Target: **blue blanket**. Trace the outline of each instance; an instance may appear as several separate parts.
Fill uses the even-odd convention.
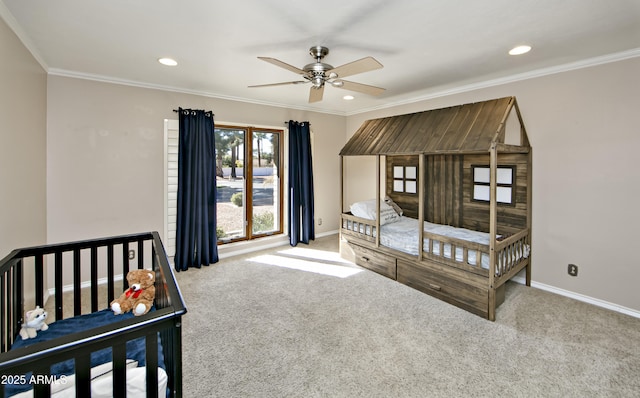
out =
[[[36,343],[50,340],[70,334],[114,323],[135,317],[131,312],[115,316],[109,308],[92,313],[65,319],[51,323],[46,331],[39,331],[35,338],[24,340],[19,336],[10,349],[22,348]],[[126,358],[136,360],[139,366],[145,366],[146,361],[145,354],[145,339],[142,337],[126,342]],[[111,347],[91,353],[91,368],[112,361]],[[51,365],[51,375],[70,375],[74,373],[74,362],[72,359]],[[10,396],[30,389],[34,386],[28,385],[5,385],[5,396]],[[161,343],[158,335],[158,366],[166,370]],[[27,373],[26,378],[30,379],[31,375]]]

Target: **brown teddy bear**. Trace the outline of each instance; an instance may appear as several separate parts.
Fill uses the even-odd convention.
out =
[[[47,312],[43,309],[36,305],[36,308],[25,313],[24,324],[23,324],[19,333],[23,340],[31,338],[35,338],[37,335],[37,331],[44,331],[48,329],[48,326],[45,322],[47,316]]]
[[[155,272],[150,270],[133,270],[128,272],[126,279],[127,279],[129,287],[120,297],[112,301],[110,305],[115,315],[122,314],[131,311],[136,316],[144,315],[148,312],[153,304],[155,296]]]

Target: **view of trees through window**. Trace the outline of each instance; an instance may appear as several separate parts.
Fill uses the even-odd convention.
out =
[[[215,128],[216,140],[217,223],[217,235],[220,242],[228,242],[253,238],[282,232],[282,169],[281,165],[282,151],[282,130],[259,129],[248,127],[235,127],[219,126]]]

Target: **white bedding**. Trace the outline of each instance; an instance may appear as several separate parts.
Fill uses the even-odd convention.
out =
[[[419,237],[418,228],[418,220],[409,217],[401,216],[399,221],[386,224],[381,227],[380,244],[413,255],[418,255],[418,241]],[[489,234],[467,229],[431,223],[424,221],[424,230],[430,232],[441,235],[487,245],[489,244]],[[477,250],[468,250],[468,262],[472,265],[476,265]],[[482,268],[488,269],[489,265],[489,254],[481,253],[481,264]],[[463,249],[457,246],[455,251],[456,261],[463,262]],[[451,244],[444,244],[444,257],[451,258]],[[440,255],[441,243],[434,241],[433,248],[433,254]],[[423,248],[425,252],[429,252],[429,239],[424,237]]]
[[[112,363],[107,363],[91,368],[91,397],[105,398],[113,396],[112,383]],[[127,360],[126,371],[127,384],[126,389],[126,396],[129,398],[144,398],[147,396],[146,391],[146,367],[136,367],[138,362]],[[75,375],[61,376],[51,384],[51,397],[60,398],[75,398]],[[158,397],[166,396],[167,376],[165,370],[159,367],[158,370]],[[29,390],[19,394],[13,395],[12,398],[29,398],[33,397],[33,390]]]

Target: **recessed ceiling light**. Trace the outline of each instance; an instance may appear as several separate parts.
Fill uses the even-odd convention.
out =
[[[519,55],[524,54],[530,51],[531,49],[531,47],[527,45],[521,45],[511,49],[509,52],[510,55]]]
[[[177,65],[177,61],[173,60],[175,59],[167,58],[161,58],[157,60],[160,63],[167,66],[175,66]]]
[[[351,95],[346,95],[342,98],[345,100],[353,100],[355,97]]]

